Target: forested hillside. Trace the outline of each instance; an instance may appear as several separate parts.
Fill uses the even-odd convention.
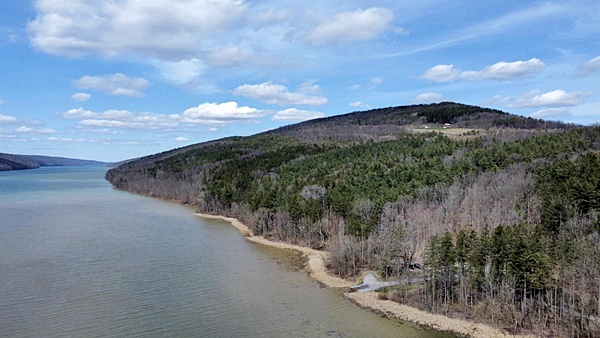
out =
[[[19,155],[0,153],[0,171],[32,169],[38,168],[41,166],[67,166],[90,165],[98,165],[105,164],[104,162],[58,157],[43,156],[37,155]]]
[[[362,270],[376,270],[387,276],[424,279],[417,286],[392,292],[391,298],[434,312],[468,317],[517,331],[523,330],[559,336],[599,336],[600,295],[600,128],[576,126],[521,117],[490,109],[451,103],[438,104],[385,108],[309,121],[249,137],[233,137],[178,149],[129,162],[109,171],[106,178],[117,188],[195,205],[200,211],[237,217],[251,227],[254,232],[271,238],[327,250],[332,253],[330,269],[343,277],[354,277]],[[420,272],[410,268],[414,262],[423,263]]]

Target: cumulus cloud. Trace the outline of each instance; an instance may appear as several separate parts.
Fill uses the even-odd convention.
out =
[[[360,101],[356,101],[349,104],[350,107],[366,109],[368,109],[372,107],[368,104],[364,103]]]
[[[81,108],[71,109],[59,115],[64,118],[69,119],[85,119],[89,118],[110,119],[129,119],[136,118],[136,114],[126,110],[107,110],[103,112],[95,112]],[[139,115],[149,114],[151,113],[143,113]]]
[[[241,107],[235,102],[227,102],[219,104],[213,103],[203,103],[198,106],[187,109],[180,115],[172,116],[185,123],[202,124],[219,124],[230,123],[236,121],[255,120],[267,115],[267,112],[246,106]]]
[[[441,83],[444,82],[449,82],[453,81],[459,77],[460,72],[454,68],[454,65],[450,64],[440,64],[442,65],[437,65],[431,68],[424,73],[420,78],[428,81]]]
[[[91,97],[91,95],[87,93],[73,93],[75,94],[71,95],[71,99],[75,101],[81,102],[89,100]]]
[[[314,106],[326,104],[328,101],[326,97],[311,94],[315,94],[314,91],[308,93],[300,91],[301,92],[289,92],[287,87],[279,84],[275,84],[271,82],[267,82],[255,85],[245,84],[236,88],[233,93],[236,95],[240,95],[256,99],[269,104],[280,105],[292,104],[303,105],[312,105]],[[314,83],[308,87],[315,90]]]
[[[94,90],[106,93],[113,96],[142,97],[146,95],[141,91],[147,88],[151,85],[148,81],[142,78],[133,78],[120,73],[115,73],[115,74],[99,76],[84,76],[79,79],[73,81],[74,85],[79,88],[84,89]]]
[[[91,119],[87,119],[80,121],[78,125],[83,127],[106,128],[112,128],[132,130],[155,130],[168,128],[177,126],[177,123],[173,121],[166,121],[162,119],[158,118],[154,120],[145,120],[129,121],[111,120]]]
[[[231,67],[240,65],[245,63],[252,59],[254,55],[254,51],[249,49],[236,46],[221,46],[210,51],[206,57],[208,62],[213,66],[224,67]]]
[[[8,115],[4,115],[0,114],[0,124],[8,124],[17,122],[17,118],[13,116]]]
[[[37,134],[49,134],[56,133],[58,132],[54,129],[48,128],[34,128],[26,126],[22,126],[14,130],[18,133]]]
[[[79,127],[88,128],[97,128],[106,132],[108,128],[112,128],[130,130],[145,130],[149,131],[164,130],[178,126],[178,120],[170,115],[165,115],[146,112],[136,113],[126,110],[108,110],[101,112],[96,112],[80,108],[75,109],[71,109],[59,115],[66,119],[77,119],[81,120],[78,124]]]
[[[568,118],[573,116],[573,113],[569,110],[565,108],[551,108],[547,109],[539,110],[529,115],[529,116],[533,118],[552,119],[563,119]]]
[[[375,77],[370,80],[371,83],[377,85],[377,84],[381,84],[383,82],[383,78],[381,77]]]
[[[524,61],[506,62],[502,61],[489,66],[479,71],[465,71],[460,74],[460,78],[467,80],[484,80],[488,79],[499,80],[508,80],[520,77],[528,76],[536,73],[545,68],[545,63],[536,58],[531,58],[530,60]]]
[[[546,64],[537,58],[531,58],[530,60],[524,61],[507,62],[502,61],[486,67],[480,71],[468,70],[461,70],[455,67],[451,64],[443,64],[434,66],[425,72],[420,78],[432,82],[451,82],[460,79],[468,81],[495,80],[510,80],[522,77],[530,76],[544,69]]]
[[[318,94],[321,90],[319,85],[316,84],[316,80],[308,80],[301,84],[300,84],[298,88],[300,92],[308,94]]]
[[[180,142],[184,142],[188,141],[188,139],[184,137],[177,137],[175,140],[175,141]]]
[[[272,120],[279,121],[290,121],[299,122],[308,120],[312,119],[325,117],[325,114],[321,112],[315,111],[300,110],[296,108],[292,108],[279,111],[273,116]]]
[[[82,138],[60,137],[49,137],[45,140],[58,144],[80,144],[85,143],[96,144],[100,144],[106,146],[134,146],[141,145],[143,142],[128,140],[122,140],[110,138],[102,138],[92,139]]]
[[[160,114],[149,112],[133,112],[126,110],[109,110],[97,112],[80,108],[71,109],[58,115],[62,118],[80,120],[77,125],[87,131],[105,134],[112,133],[111,129],[134,130],[154,132],[172,132],[183,124],[221,125],[244,121],[249,121],[253,122],[268,114],[268,112],[245,106],[240,107],[236,102],[226,102],[224,103],[204,103],[186,110],[179,114]]]
[[[202,73],[205,67],[203,62],[197,58],[192,58],[187,60],[173,61],[162,61],[153,63],[158,69],[162,77],[171,82],[178,85],[185,85],[194,83]]]
[[[164,0],[142,1],[135,0],[105,1],[72,0],[67,2],[50,0],[37,0],[35,4],[36,18],[27,24],[27,28],[31,35],[31,43],[37,48],[47,53],[74,56],[80,56],[90,54],[100,54],[106,56],[135,55],[166,60],[183,55],[193,55],[198,51],[201,39],[208,37],[239,21],[247,6],[243,0],[199,0],[195,1],[181,0]]]
[[[358,10],[338,13],[332,18],[318,25],[306,34],[305,39],[314,45],[321,46],[328,44],[342,44],[357,41],[361,41],[374,39],[387,30],[391,29],[391,22],[394,16],[391,10],[384,8],[373,7],[365,10]]]
[[[596,73],[596,72],[600,71],[600,56],[598,56],[586,62],[579,65],[578,69],[575,75],[578,77],[581,77]]]
[[[429,93],[423,93],[414,98],[412,102],[415,104],[422,104],[437,103],[441,102],[445,100],[444,96],[442,94],[431,92],[427,92]]]
[[[580,103],[580,101],[589,96],[591,94],[584,92],[576,92],[568,93],[561,89],[551,91],[543,93],[539,88],[521,96],[511,97],[496,96],[487,101],[486,104],[493,104],[495,103],[504,104],[509,107],[514,108],[548,107],[555,107],[574,106]]]

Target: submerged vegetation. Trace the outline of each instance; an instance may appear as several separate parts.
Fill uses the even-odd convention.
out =
[[[490,109],[451,103],[385,108],[309,121],[249,137],[232,137],[178,149],[125,163],[107,173],[107,179],[117,188],[192,204],[203,212],[233,216],[250,226],[253,232],[270,238],[331,251],[330,269],[342,277],[353,277],[363,270],[379,270],[383,275],[410,279],[417,275],[425,281],[417,287],[399,291],[393,298],[436,313],[460,314],[516,331],[522,330],[559,336],[596,336],[600,334],[600,152],[600,128],[576,126],[521,117]],[[450,123],[450,128],[465,128],[462,135],[432,131]],[[424,264],[420,273],[414,273],[415,261]]]

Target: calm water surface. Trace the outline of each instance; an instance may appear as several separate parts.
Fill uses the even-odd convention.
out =
[[[327,337],[447,337],[440,333],[423,330],[411,324],[384,319],[349,302],[336,291],[321,287],[307,276],[292,254],[247,242],[234,228],[223,222],[203,220],[192,215],[193,209],[174,203],[143,197],[113,189],[103,178],[106,167],[48,167],[26,171],[0,172],[0,337],[49,337],[58,336],[95,337]]]

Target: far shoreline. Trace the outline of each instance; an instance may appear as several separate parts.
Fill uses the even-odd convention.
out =
[[[455,333],[462,336],[478,338],[536,337],[531,335],[513,335],[487,325],[430,313],[402,304],[387,300],[378,299],[376,292],[352,293],[347,292],[343,295],[357,305],[375,312],[389,318],[394,318],[417,324],[421,326],[439,331]],[[194,215],[205,219],[220,220],[228,222],[237,229],[249,241],[267,246],[283,249],[300,251],[307,260],[306,270],[313,279],[330,288],[348,288],[357,283],[329,274],[326,267],[326,262],[329,258],[329,253],[302,246],[268,240],[262,236],[253,235],[249,227],[236,218],[202,213],[194,213]]]

